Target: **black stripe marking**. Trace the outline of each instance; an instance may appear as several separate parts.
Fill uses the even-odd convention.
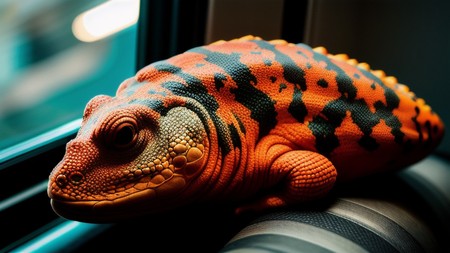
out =
[[[224,87],[224,85],[223,81],[225,81],[227,79],[226,76],[220,73],[215,73],[214,76],[214,83],[217,91],[221,91],[219,90]]]
[[[322,78],[318,80],[317,83],[320,87],[327,88],[328,86],[328,82],[324,79]]]
[[[365,76],[370,79],[374,81],[381,86],[384,91],[386,102],[385,106],[381,101],[373,105],[376,109],[376,113],[379,118],[384,120],[387,126],[391,127],[391,133],[394,137],[395,142],[402,145],[405,134],[401,130],[402,124],[398,118],[393,114],[393,110],[397,108],[400,103],[400,99],[393,89],[388,87],[376,76],[370,72],[365,70],[360,70],[363,74]]]
[[[231,137],[232,142],[234,147],[241,147],[241,141],[239,133],[236,127],[232,124],[228,125]]]
[[[246,129],[245,126],[238,115],[234,114],[233,114],[238,123],[240,130],[244,135],[246,133]]]
[[[357,89],[354,85],[351,78],[340,68],[331,62],[329,58],[321,54],[312,51],[314,54],[313,58],[319,62],[321,61],[326,63],[326,69],[333,71],[337,74],[336,80],[341,97],[329,102],[323,109],[322,114],[315,116],[308,126],[316,138],[316,147],[319,152],[325,155],[329,155],[335,148],[339,146],[339,140],[335,133],[336,128],[340,126],[345,116],[347,111],[351,113],[352,120],[361,130],[364,134],[359,141],[359,145],[369,151],[375,150],[379,145],[376,140],[370,136],[374,127],[383,119],[391,129],[391,133],[397,143],[402,143],[404,134],[400,131],[401,123],[398,119],[392,112],[399,104],[399,99],[393,90],[387,87],[375,76],[366,71],[360,71],[365,75],[379,84],[385,90],[386,106],[380,101],[374,104],[376,112],[372,113],[367,103],[364,99],[356,99]],[[307,45],[303,47],[309,48]],[[371,87],[375,86],[372,83]]]
[[[161,115],[164,116],[168,112],[168,108],[165,107],[163,102],[161,100],[150,98],[146,98],[148,99],[132,99],[132,100],[128,102],[128,104],[132,104],[143,105],[148,107],[153,110],[157,112]]]
[[[263,49],[272,51],[275,55],[275,60],[282,65],[283,69],[283,75],[285,80],[294,85],[294,90],[292,99],[290,104],[288,108],[288,112],[299,122],[304,122],[304,119],[307,114],[307,110],[305,105],[302,99],[302,91],[305,91],[307,88],[304,70],[299,67],[290,57],[279,51],[274,47],[276,46],[265,41],[254,41],[257,45]]]
[[[274,106],[274,101],[266,94],[253,86],[257,84],[257,80],[248,67],[240,61],[240,54],[236,53],[228,54],[210,51],[201,47],[197,47],[189,51],[200,53],[206,55],[205,60],[222,68],[237,83],[237,88],[229,90],[235,95],[235,100],[243,105],[251,111],[251,118],[258,122],[259,126],[259,137],[265,136],[277,123],[276,117],[277,113]]]

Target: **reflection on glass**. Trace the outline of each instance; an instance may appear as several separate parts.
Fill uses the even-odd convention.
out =
[[[139,14],[139,0],[129,0],[125,1],[108,1],[77,16],[74,21],[72,27],[73,32],[76,38],[82,41],[91,42],[99,40],[133,25],[137,22]]]

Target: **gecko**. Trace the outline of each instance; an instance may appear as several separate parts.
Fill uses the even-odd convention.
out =
[[[186,204],[207,201],[227,201],[241,204],[235,209],[238,213],[247,210],[264,210],[292,205],[322,198],[327,195],[337,182],[347,182],[375,174],[402,169],[421,160],[435,150],[444,135],[444,125],[441,119],[422,98],[417,97],[409,88],[381,70],[372,70],[368,64],[351,58],[345,54],[331,54],[323,47],[312,48],[305,44],[296,44],[281,40],[265,40],[256,36],[249,35],[237,39],[215,42],[148,65],[120,84],[115,96],[97,95],[88,102],[84,111],[81,126],[75,138],[67,143],[65,156],[49,175],[48,192],[54,212],[69,219],[92,222],[115,221],[176,208]]]

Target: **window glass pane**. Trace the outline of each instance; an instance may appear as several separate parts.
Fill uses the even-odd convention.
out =
[[[0,2],[0,72],[0,151],[73,120],[80,118],[88,100],[98,94],[113,95],[120,82],[135,73],[136,26],[129,22],[126,28],[105,38],[92,42],[83,42],[76,38],[72,28],[74,20],[82,13],[104,3],[106,1],[52,0],[28,1],[11,1]],[[92,24],[112,24],[107,20],[114,14],[114,21],[120,20],[119,15],[124,15],[126,7],[121,6],[118,15],[112,9],[89,16]],[[114,1],[125,3],[138,9],[139,1]]]

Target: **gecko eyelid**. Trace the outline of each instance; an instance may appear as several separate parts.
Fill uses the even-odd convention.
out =
[[[119,124],[112,132],[112,138],[110,143],[112,144],[114,148],[116,148],[121,149],[130,147],[136,143],[137,137],[137,131],[136,126],[128,122],[126,122]]]

